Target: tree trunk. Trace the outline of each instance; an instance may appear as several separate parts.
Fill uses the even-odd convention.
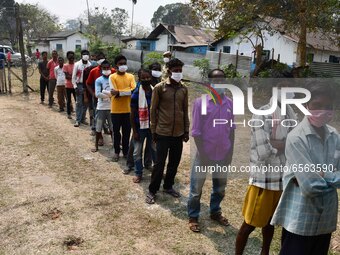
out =
[[[260,71],[260,66],[261,66],[263,61],[262,59],[263,45],[259,44],[258,44],[255,49],[256,53],[255,55],[256,57],[256,64],[255,62],[256,66],[253,74],[254,77],[257,76]]]
[[[299,40],[297,50],[297,67],[304,67],[306,66],[307,54],[307,49],[306,51],[307,45],[307,23],[306,14],[307,4],[306,0],[302,0],[300,1],[299,12],[299,24],[300,22]]]

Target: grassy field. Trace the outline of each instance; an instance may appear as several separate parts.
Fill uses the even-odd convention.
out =
[[[73,127],[73,121],[67,119],[65,114],[58,113],[56,105],[52,110],[39,104],[39,91],[25,95],[21,94],[22,88],[18,81],[13,81],[13,96],[0,95],[0,158],[0,254],[86,254],[234,254],[234,245],[236,234],[242,222],[241,210],[247,186],[247,176],[230,176],[226,192],[226,196],[222,204],[223,212],[232,224],[228,227],[221,227],[210,220],[208,210],[211,181],[207,179],[202,200],[201,234],[192,233],[188,228],[186,209],[189,187],[190,159],[190,143],[186,143],[177,179],[176,187],[183,196],[179,199],[174,199],[160,192],[155,205],[146,205],[144,200],[150,178],[150,172],[146,171],[145,177],[141,184],[134,184],[132,180],[133,174],[126,176],[121,173],[121,169],[125,167],[125,161],[121,160],[117,163],[107,162],[108,157],[112,154],[110,138],[105,136],[105,145],[96,155],[90,152],[94,142],[88,127],[84,126],[78,129]],[[233,164],[238,166],[249,164],[249,138],[250,132],[248,128],[238,128],[236,134],[235,154]],[[259,254],[261,247],[261,230],[256,230],[249,239],[246,254]],[[279,254],[281,229],[277,227],[272,247],[272,254]],[[340,254],[339,240],[340,232],[333,233],[332,246],[332,254]],[[29,78],[29,85],[38,91],[38,75],[36,71],[34,76]]]

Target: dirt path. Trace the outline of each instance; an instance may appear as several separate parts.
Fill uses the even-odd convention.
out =
[[[163,194],[159,194],[158,204],[149,206],[144,203],[145,192],[150,178],[149,171],[141,185],[132,184],[132,175],[124,176],[121,172],[123,160],[118,164],[106,161],[111,146],[105,146],[99,154],[90,153],[93,143],[88,127],[74,128],[71,121],[64,115],[38,104],[37,94],[31,94],[30,98],[19,95],[11,97],[1,96],[0,101],[0,232],[0,254],[68,254],[70,249],[77,254],[233,254],[236,231],[241,223],[241,208],[247,183],[246,179],[231,179],[228,184],[227,196],[223,203],[224,214],[228,215],[233,226],[224,229],[209,220],[208,204],[210,181],[205,189],[202,210],[202,234],[194,234],[189,231],[187,225],[186,207],[189,179],[189,145],[187,145],[178,176],[180,189],[183,196],[180,200],[175,200]],[[237,164],[246,163],[247,147],[246,130],[239,134],[238,144],[236,148]],[[257,230],[249,241],[247,254],[258,254],[260,249],[260,234]],[[272,250],[277,251],[279,243],[275,241]],[[277,230],[276,240],[280,234]]]

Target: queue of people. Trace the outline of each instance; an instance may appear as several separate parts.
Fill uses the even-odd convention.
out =
[[[152,169],[151,179],[145,201],[148,205],[157,202],[157,195],[163,180],[163,192],[175,198],[181,197],[180,192],[174,188],[176,174],[182,157],[184,143],[189,141],[190,122],[189,117],[189,90],[183,83],[183,61],[171,57],[171,52],[164,52],[165,68],[158,63],[151,64],[148,69],[139,69],[137,83],[134,75],[128,73],[128,59],[122,55],[116,56],[113,67],[102,52],[97,55],[97,67],[91,62],[89,51],[83,50],[79,61],[75,62],[75,52],[67,52],[68,63],[53,50],[51,60],[47,62],[47,52],[41,52],[42,60],[39,64],[41,103],[44,103],[46,87],[49,95],[49,106],[53,107],[55,86],[57,88],[59,111],[64,111],[66,98],[67,117],[72,120],[72,97],[76,104],[76,117],[74,126],[87,125],[86,114],[90,103],[93,110],[91,128],[95,141],[93,152],[97,152],[103,143],[102,131],[111,135],[114,153],[112,161],[117,162],[124,158],[127,166],[122,173],[127,174],[134,170],[133,183],[140,183],[143,179],[144,169]],[[269,255],[275,225],[283,226],[280,255],[326,255],[329,249],[331,234],[336,230],[338,206],[337,190],[340,186],[340,172],[336,171],[340,166],[340,137],[336,130],[328,125],[334,114],[334,93],[324,85],[316,84],[309,88],[312,97],[306,106],[312,115],[305,117],[295,128],[292,122],[299,122],[292,107],[286,106],[286,115],[281,115],[281,101],[273,114],[263,115],[254,115],[252,119],[265,123],[251,128],[250,166],[262,170],[250,172],[249,185],[245,197],[242,211],[244,219],[236,237],[235,254],[243,254],[249,235],[257,228],[262,228],[262,255]],[[225,82],[225,73],[219,69],[213,69],[208,75],[211,87],[216,93],[196,99],[193,105],[191,134],[194,139],[196,154],[191,168],[189,197],[187,205],[189,229],[194,232],[200,232],[200,201],[204,184],[207,177],[207,171],[197,171],[197,166],[230,166],[233,162],[236,125],[215,127],[213,119],[223,119],[234,124],[233,102],[217,84]],[[223,226],[231,225],[228,219],[222,214],[221,205],[225,195],[228,177],[227,172],[215,172],[211,175],[212,181],[212,189],[210,201],[210,218]],[[311,166],[326,165],[322,172],[303,171],[293,171],[295,165]],[[261,171],[267,166],[286,166],[289,171],[279,172]],[[260,110],[268,110],[272,104],[272,99],[268,104],[262,106]],[[202,104],[207,106],[207,115],[202,115]],[[284,83],[278,85],[279,89],[291,85]],[[287,125],[281,126],[283,120]]]

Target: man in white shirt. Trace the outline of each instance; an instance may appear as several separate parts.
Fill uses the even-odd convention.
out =
[[[80,123],[86,124],[85,120],[83,116],[86,111],[86,106],[84,103],[84,97],[85,85],[83,79],[83,73],[84,69],[90,66],[91,66],[91,64],[89,60],[90,55],[88,50],[83,50],[82,49],[81,54],[82,59],[75,63],[72,76],[72,83],[74,88],[76,92],[76,121],[74,125],[75,127],[79,127]]]
[[[59,112],[64,112],[65,104],[66,90],[65,86],[66,82],[66,79],[65,74],[63,70],[64,63],[64,59],[61,57],[58,58],[58,63],[59,65],[55,67],[54,72],[56,78],[57,94],[59,108]]]

